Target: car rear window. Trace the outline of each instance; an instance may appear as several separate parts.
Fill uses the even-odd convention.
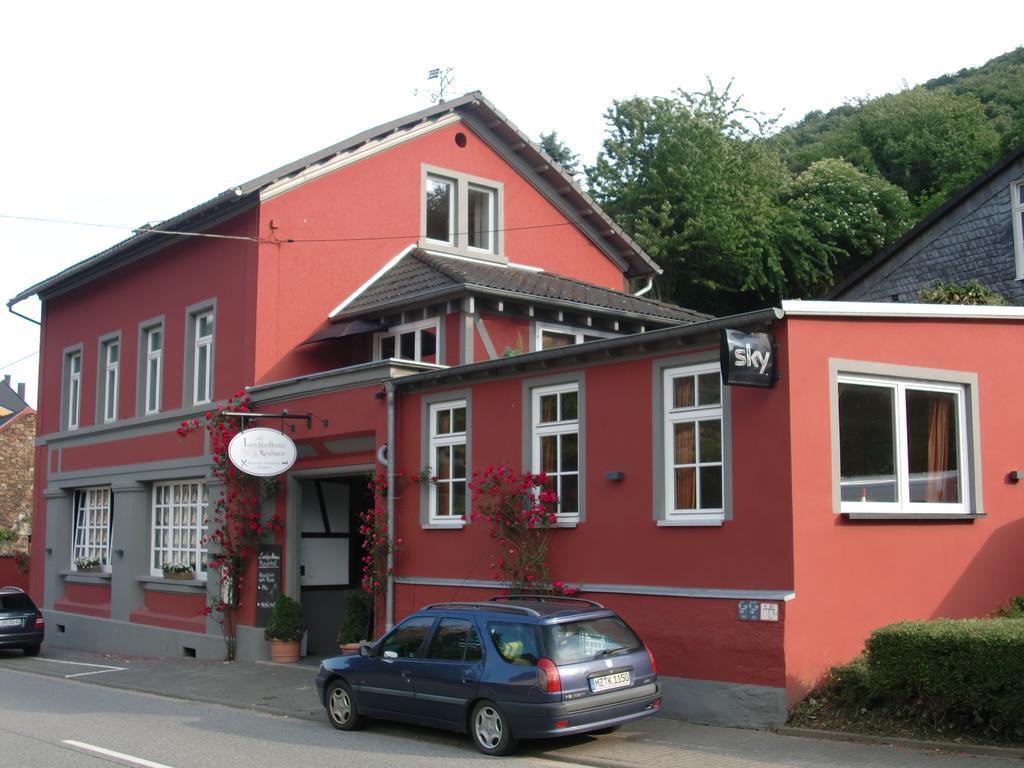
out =
[[[566,622],[545,627],[551,659],[558,665],[571,664],[638,650],[644,646],[632,630],[619,617],[603,617],[595,619]]]
[[[16,593],[10,594],[0,595],[0,610],[21,611],[30,611],[34,610],[34,606],[29,597],[24,594]]]
[[[502,658],[506,661],[513,664],[535,666],[541,656],[538,632],[536,626],[512,622],[490,622],[487,626],[489,636],[494,647]]]

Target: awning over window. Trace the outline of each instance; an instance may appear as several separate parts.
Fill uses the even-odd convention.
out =
[[[313,334],[300,344],[300,346],[322,341],[383,330],[386,326],[370,321],[358,319],[346,322],[332,323],[327,321]]]

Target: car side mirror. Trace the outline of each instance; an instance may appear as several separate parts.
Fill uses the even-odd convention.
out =
[[[373,647],[370,643],[364,643],[359,646],[359,655],[366,657],[372,655]]]

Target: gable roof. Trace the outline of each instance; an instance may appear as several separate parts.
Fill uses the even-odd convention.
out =
[[[893,259],[910,244],[938,224],[942,222],[960,205],[1016,163],[1024,160],[1024,145],[1004,155],[993,165],[955,193],[943,204],[895,241],[884,248],[871,259],[834,287],[824,298],[832,300],[840,299],[870,275]]]
[[[371,128],[223,192],[207,201],[156,225],[141,227],[130,237],[24,290],[7,302],[9,307],[36,294],[43,296],[94,278],[111,269],[180,241],[180,232],[202,232],[259,202],[260,193],[272,185],[301,174],[336,157],[427,122],[435,121],[456,114],[567,216],[583,233],[630,277],[642,277],[663,272],[661,268],[616,224],[598,206],[552,158],[476,91]]]
[[[0,426],[1,426],[14,419],[22,412],[29,408],[28,403],[22,398],[17,393],[9,384],[7,380],[0,380]]]
[[[469,295],[481,295],[508,300],[519,300],[599,314],[623,316],[669,324],[697,322],[709,319],[708,315],[673,305],[632,295],[547,272],[513,265],[506,266],[414,248],[408,249],[331,314],[332,321],[358,316],[391,311],[415,303],[436,302]]]

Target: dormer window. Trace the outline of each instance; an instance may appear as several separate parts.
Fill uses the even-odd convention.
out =
[[[617,334],[585,328],[537,322],[535,326],[534,350],[543,350],[564,347],[605,338],[615,337]]]
[[[502,225],[503,220],[502,207],[503,188],[500,183],[446,170],[423,166],[423,206],[421,220],[421,246],[427,249],[504,263]]]
[[[438,363],[438,345],[439,323],[437,318],[390,327],[386,332],[377,334],[375,338],[375,358],[379,360],[396,359],[432,363]]]

